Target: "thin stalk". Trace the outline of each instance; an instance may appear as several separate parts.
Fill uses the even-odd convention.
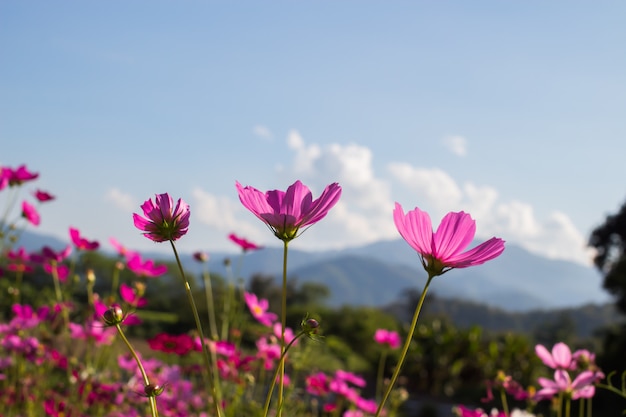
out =
[[[377,401],[380,401],[382,393],[384,372],[385,364],[388,351],[386,348],[381,354],[379,361],[377,376],[376,393],[376,397]]]
[[[271,399],[276,384],[276,380],[280,371],[285,368],[281,368],[281,364],[284,364],[284,360],[288,351],[293,345],[305,332],[301,331],[296,335],[290,343],[286,346],[279,359],[279,363],[274,372],[268,393],[266,399],[264,407],[264,411],[263,416],[266,417],[268,416]]]
[[[211,356],[204,336],[198,312],[189,283],[184,272],[178,253],[173,240],[170,240],[171,245],[176,259],[179,270],[183,279],[185,288],[193,314],[202,347],[204,360],[207,372],[211,375],[218,370],[211,368]],[[207,384],[211,392],[217,417],[223,417],[223,412],[221,406],[221,400],[218,387],[211,380],[211,376],[207,380]]]
[[[285,338],[286,318],[287,302],[286,304],[287,292],[287,268],[288,246],[288,241],[284,240],[283,263],[282,288],[281,322],[281,360],[279,366],[279,383],[277,411],[277,417],[282,417],[282,409],[284,398],[284,383],[285,363],[284,359],[285,349]]]
[[[400,357],[399,361],[395,368],[390,382],[386,389],[382,399],[376,411],[375,417],[379,417],[388,398],[397,380],[404,362],[415,331],[418,320],[430,283],[434,276],[429,273],[427,281],[423,289],[410,326],[409,332],[407,335]]]
[[[126,345],[137,364],[143,379],[145,387],[149,386],[150,382],[147,374],[138,355],[126,337],[119,323],[118,322],[115,326],[120,336]],[[158,417],[158,411],[156,401],[156,396],[152,395],[149,395],[151,414],[152,417]]]
[[[215,312],[213,294],[211,278],[208,269],[205,268],[203,271],[203,278],[205,290],[205,295],[207,304],[207,308],[209,325],[209,329],[211,336],[212,340],[217,341],[218,339],[217,326],[215,316]]]
[[[505,417],[509,417],[510,416],[509,411],[508,404],[506,396],[506,393],[504,389],[500,389],[501,403],[502,403],[503,411],[505,415]]]

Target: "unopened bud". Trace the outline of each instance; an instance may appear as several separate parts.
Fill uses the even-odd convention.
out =
[[[144,388],[144,392],[147,397],[155,397],[159,395],[164,391],[164,387],[160,385],[151,383],[151,384],[146,385]]]
[[[87,282],[91,284],[95,283],[96,277],[94,272],[93,269],[88,269],[86,274],[86,278]]]
[[[123,311],[121,307],[116,305],[110,308],[103,313],[103,318],[106,324],[112,326],[122,323],[124,319],[124,315]]]

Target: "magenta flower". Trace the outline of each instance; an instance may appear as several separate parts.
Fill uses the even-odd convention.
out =
[[[3,167],[0,172],[0,181],[11,186],[20,185],[25,182],[38,178],[39,174],[28,171],[25,165],[20,165],[17,169],[13,169],[8,167]]]
[[[244,298],[247,305],[251,313],[256,320],[260,323],[266,326],[272,326],[272,323],[277,319],[277,315],[271,312],[267,311],[269,307],[268,300],[264,299],[258,299],[256,294],[252,293],[244,292]]]
[[[257,245],[243,238],[237,236],[233,233],[231,233],[228,237],[230,240],[236,244],[245,252],[252,250],[257,250],[262,249],[262,246]]]
[[[33,206],[26,201],[23,201],[22,206],[22,217],[23,217],[29,222],[35,226],[38,226],[40,223],[40,216],[34,206]]]
[[[278,190],[271,190],[264,193],[250,186],[243,187],[238,181],[236,185],[240,200],[245,207],[268,225],[276,237],[286,242],[291,240],[298,236],[300,228],[312,225],[326,216],[329,211],[339,200],[341,193],[341,187],[336,183],[328,185],[317,200],[313,200],[310,190],[298,180],[284,191]]]
[[[535,352],[545,365],[553,369],[565,369],[574,370],[576,367],[576,362],[573,357],[570,349],[566,344],[559,342],[553,346],[551,354],[542,344],[536,345]]]
[[[42,191],[38,189],[33,194],[36,199],[40,202],[47,202],[52,200],[56,197],[44,191]]]
[[[166,273],[167,271],[167,265],[161,265],[157,266],[153,260],[147,260],[143,262],[140,255],[137,254],[128,260],[127,265],[128,269],[130,270],[138,276],[149,277],[157,277]]]
[[[72,246],[68,245],[61,251],[57,252],[48,246],[44,246],[42,249],[42,254],[45,259],[59,263],[66,259],[70,255],[72,251]]]
[[[391,331],[384,329],[377,329],[374,336],[374,340],[379,344],[383,345],[384,344],[388,344],[391,349],[396,349],[400,347],[401,341],[399,334],[395,331]]]
[[[500,255],[504,249],[504,240],[494,237],[470,250],[463,252],[474,238],[476,228],[475,222],[470,215],[464,212],[450,212],[443,219],[437,231],[433,233],[430,217],[427,213],[417,208],[405,214],[400,204],[396,203],[394,213],[394,221],[399,232],[409,245],[417,251],[421,258],[422,263],[427,272],[432,276],[440,275],[454,268],[463,268],[481,264]]]
[[[189,205],[179,198],[176,205],[177,206],[173,207],[173,199],[166,193],[164,194],[159,194],[155,196],[155,203],[150,199],[145,201],[141,207],[143,211],[145,218],[137,214],[133,214],[134,223],[136,227],[144,232],[144,236],[156,242],[175,241],[187,233],[189,225],[190,210]]]
[[[597,379],[596,373],[591,371],[585,371],[581,373],[572,381],[568,372],[562,369],[557,369],[554,374],[554,380],[541,377],[537,379],[542,388],[535,395],[534,400],[538,400],[550,399],[559,393],[563,393],[569,396],[574,400],[582,398],[592,398],[595,394],[595,388],[594,383]]]
[[[69,231],[70,237],[77,250],[81,250],[90,251],[95,250],[99,248],[99,242],[95,241],[89,241],[82,237],[78,229],[71,227],[70,226]]]
[[[139,296],[136,289],[122,282],[119,289],[121,297],[125,302],[134,307],[138,307],[139,308],[147,306],[147,300],[143,297]]]

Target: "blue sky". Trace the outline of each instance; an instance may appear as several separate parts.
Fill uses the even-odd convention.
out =
[[[342,200],[326,219],[309,230],[292,245],[304,250],[343,247],[399,237],[392,221],[393,202],[398,201],[408,210],[416,206],[428,210],[436,224],[447,211],[466,210],[476,218],[479,237],[496,235],[546,256],[588,262],[584,245],[591,230],[620,206],[626,195],[622,164],[626,153],[626,49],[625,2],[529,1],[505,2],[486,1],[400,2],[347,1],[291,2],[134,1],[130,2],[29,1],[0,3],[0,164],[15,166],[24,163],[42,175],[28,190],[38,187],[57,195],[57,201],[41,207],[41,231],[67,239],[68,226],[79,227],[87,237],[106,242],[111,235],[135,250],[161,249],[134,230],[131,215],[145,199],[163,191],[186,200],[192,206],[191,232],[179,242],[181,250],[236,250],[225,236],[232,231],[265,245],[280,244],[265,227],[239,204],[234,181],[264,189],[284,188],[299,178],[318,195],[326,184],[337,181],[344,187]]]

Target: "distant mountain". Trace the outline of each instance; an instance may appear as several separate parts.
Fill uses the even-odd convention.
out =
[[[514,244],[507,244],[506,249],[501,256],[480,266],[451,271],[433,280],[430,291],[439,297],[459,299],[482,303],[509,311],[523,311],[575,307],[587,304],[601,304],[610,301],[610,297],[602,288],[602,276],[593,268],[572,262],[549,259],[532,253]],[[308,252],[297,250],[297,244],[291,245],[288,256],[288,276],[302,282],[312,281],[328,286],[332,293],[328,305],[335,306],[344,304],[384,306],[396,300],[409,289],[421,290],[426,276],[415,251],[401,239],[396,239],[343,250]],[[243,254],[211,253],[209,270],[225,277],[232,275],[248,279],[256,273],[274,276],[278,280],[282,275],[282,263],[283,251],[281,247],[272,247]],[[19,244],[30,250],[39,250],[43,244],[58,248],[64,247],[67,243],[55,238],[25,231]],[[189,271],[198,274],[201,270],[201,265],[193,260],[191,254],[181,254],[182,261]],[[144,253],[145,257],[172,261],[173,257],[165,257],[161,254]],[[230,259],[230,272],[224,266],[224,259]]]
[[[610,301],[610,297],[602,288],[602,277],[594,268],[572,262],[548,259],[531,253],[514,244],[507,244],[507,248],[501,256],[481,266],[455,270],[434,279],[430,290],[441,297],[466,299],[511,311],[526,311],[534,309],[550,309],[580,306],[591,303],[601,304]],[[425,275],[416,253],[403,240],[399,239],[339,251],[305,252],[290,249],[288,261],[289,277],[296,277],[301,282],[314,281],[328,286],[332,292],[329,305],[349,304],[383,306],[398,298],[407,289],[421,289],[425,281]],[[244,256],[238,276],[249,278],[255,272],[281,277],[282,248],[267,248]],[[210,264],[212,271],[225,275],[221,256],[214,255]],[[236,256],[232,263],[236,271],[238,262]]]

